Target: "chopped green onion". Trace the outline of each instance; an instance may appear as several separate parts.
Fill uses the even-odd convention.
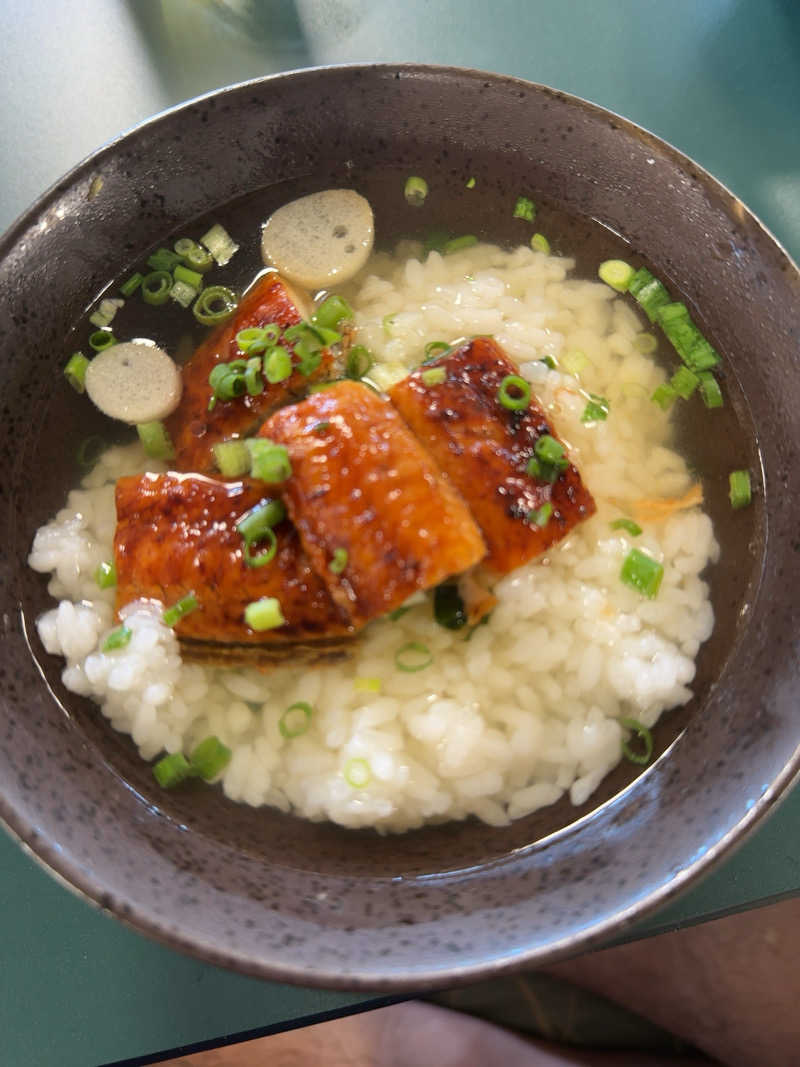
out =
[[[500,404],[505,408],[512,411],[521,410],[527,407],[530,400],[531,386],[525,379],[517,375],[507,375],[501,382],[496,396]]]
[[[532,237],[530,243],[533,250],[544,254],[545,255],[549,255],[551,251],[551,246],[549,241],[543,234],[536,232]]]
[[[706,407],[710,409],[722,407],[724,404],[722,393],[719,384],[713,374],[709,371],[703,371],[698,374],[700,381],[700,391]]]
[[[627,289],[635,298],[645,312],[651,322],[655,321],[657,312],[660,307],[670,302],[669,293],[660,281],[653,276],[650,271],[645,268],[641,268],[633,274]]]
[[[370,766],[367,760],[362,758],[351,758],[345,765],[343,769],[343,775],[348,784],[355,789],[363,789],[368,785],[372,778],[372,774]]]
[[[686,366],[681,366],[675,373],[670,380],[669,384],[676,394],[683,399],[689,399],[699,385],[699,379],[697,375]]]
[[[398,669],[408,673],[413,673],[423,670],[432,664],[434,658],[427,645],[420,642],[412,641],[401,646],[395,654],[395,663]]]
[[[443,254],[448,255],[464,249],[472,247],[478,243],[478,238],[474,235],[469,234],[450,239],[446,242],[443,249]]]
[[[657,338],[652,334],[646,332],[638,334],[634,340],[634,346],[637,351],[642,354],[651,354],[655,352],[658,346]]]
[[[607,399],[601,396],[594,394],[590,394],[590,399],[587,403],[581,416],[581,422],[584,423],[600,421],[606,421],[609,409],[609,403]]]
[[[519,196],[516,201],[513,213],[513,218],[520,218],[527,221],[533,222],[536,212],[535,204],[530,198],[523,196]]]
[[[432,367],[421,372],[421,382],[427,387],[443,384],[446,379],[446,371],[444,367]]]
[[[696,373],[706,370],[710,370],[720,362],[720,356],[698,330],[694,341],[685,358],[686,365]]]
[[[89,365],[89,360],[80,352],[76,352],[71,356],[64,369],[64,375],[69,383],[75,391],[82,394],[85,390],[85,378],[86,370]]]
[[[324,326],[312,322],[307,325],[311,331],[323,345],[328,346],[338,343],[342,341],[342,333],[335,329]]]
[[[550,355],[546,355],[538,361],[546,365],[549,369],[553,370],[557,369],[557,364],[554,358]]]
[[[282,612],[280,603],[276,598],[268,597],[263,597],[258,600],[250,603],[246,606],[244,615],[246,624],[255,631],[265,631],[283,626],[286,621]]]
[[[204,274],[213,267],[214,261],[210,253],[199,244],[191,241],[192,247],[183,254],[182,258],[186,266],[199,273]]]
[[[651,731],[636,719],[622,717],[619,721],[620,726],[634,733],[644,746],[644,750],[640,752],[633,750],[628,741],[622,740],[622,752],[629,761],[639,765],[645,765],[651,760],[653,749],[653,740]]]
[[[109,326],[120,307],[124,305],[125,301],[121,299],[106,299],[101,300],[98,310],[93,313],[89,318],[90,323],[100,328]]]
[[[259,568],[269,563],[274,559],[277,552],[277,538],[274,532],[271,528],[267,528],[262,535],[262,539],[268,542],[267,548],[255,555],[252,554],[251,542],[246,540],[244,544],[242,555],[246,565],[253,568]]]
[[[215,443],[212,447],[217,467],[224,478],[237,478],[249,472],[250,466],[250,454],[244,441],[238,440],[233,440]]]
[[[171,250],[161,247],[147,259],[147,265],[154,271],[161,271],[172,272],[176,265],[180,263],[181,257]]]
[[[132,637],[132,631],[128,626],[123,624],[108,633],[102,644],[101,649],[104,653],[124,648],[129,644]]]
[[[423,205],[428,194],[428,185],[424,178],[413,176],[407,179],[404,188],[404,196],[408,204],[412,206],[419,207]]]
[[[373,357],[365,346],[361,345],[354,345],[348,353],[345,372],[347,377],[355,380],[363,378],[373,366]]]
[[[450,239],[450,235],[447,231],[441,230],[433,230],[428,235],[423,245],[423,252],[426,257],[431,251],[442,252],[446,243]]]
[[[212,388],[212,397],[209,410],[213,409],[217,399],[230,400],[243,395],[247,389],[245,378],[248,363],[244,360],[234,360],[227,363],[219,363],[215,365],[209,375],[209,384]]]
[[[622,517],[615,520],[611,521],[609,525],[612,530],[617,530],[622,529],[634,537],[641,535],[643,528],[630,518]]]
[[[162,617],[163,624],[168,627],[174,627],[183,617],[198,609],[200,605],[194,592],[192,591],[187,594],[164,611]]]
[[[548,477],[547,470],[552,469],[557,474],[569,468],[569,461],[565,453],[564,446],[549,434],[543,434],[537,440],[534,446],[534,456],[539,462],[548,480],[556,480]]]
[[[356,677],[354,680],[354,687],[357,691],[374,692],[380,692],[382,685],[381,679],[376,677]]]
[[[392,330],[395,320],[395,314],[386,314],[382,320],[382,327],[385,335],[388,337],[392,337]]]
[[[186,256],[197,246],[195,241],[187,237],[177,238],[173,245],[174,252],[181,260],[185,260]]]
[[[553,512],[553,507],[550,502],[546,502],[538,508],[528,512],[526,518],[532,525],[542,528],[548,524]]]
[[[570,374],[577,377],[588,366],[590,362],[585,353],[581,350],[576,349],[568,352],[561,358],[561,364],[565,371]]]
[[[186,267],[181,264],[177,264],[174,269],[173,274],[175,281],[181,281],[185,283],[196,290],[200,290],[203,286],[203,279],[202,274]]]
[[[312,316],[312,322],[318,326],[329,329],[336,329],[342,321],[353,320],[353,309],[345,299],[337,294],[333,294],[325,299]]]
[[[115,587],[117,580],[115,565],[113,561],[102,561],[95,570],[94,578],[98,587],[103,589]]]
[[[617,259],[613,259],[602,262],[598,269],[598,275],[601,280],[615,290],[622,293],[627,291],[634,274],[633,268],[627,262]]]
[[[473,189],[476,184],[476,180],[474,175],[467,180],[465,187],[468,189]]]
[[[138,272],[134,272],[119,288],[119,290],[123,296],[123,297],[128,298],[132,296],[143,282],[144,276]]]
[[[424,358],[423,362],[427,362],[438,358],[440,354],[448,351],[451,346],[443,341],[434,341],[427,343],[424,349]]]
[[[97,435],[91,435],[82,441],[76,452],[75,458],[78,465],[85,470],[90,470],[96,463],[105,448],[105,443],[102,438]]]
[[[311,350],[304,342],[299,342],[295,347],[295,354],[298,358],[297,368],[302,375],[309,376],[320,366],[322,356],[320,351]]]
[[[292,372],[291,355],[286,349],[280,346],[275,346],[264,355],[263,360],[265,377],[271,385],[285,380],[290,377]]]
[[[310,726],[313,715],[313,707],[308,703],[301,700],[292,704],[284,711],[279,720],[278,727],[281,734],[287,740],[300,736],[306,733]]]
[[[215,325],[229,318],[235,310],[237,305],[237,297],[231,289],[218,285],[205,288],[198,297],[193,306],[193,312],[197,321],[204,325]]]
[[[191,753],[189,764],[191,774],[210,782],[221,773],[230,761],[232,754],[231,750],[220,741],[217,737],[212,735],[200,742]]]
[[[88,341],[91,348],[96,352],[101,352],[111,347],[117,343],[116,339],[111,331],[107,329],[98,329],[89,336]]]
[[[244,377],[247,393],[251,396],[257,396],[264,392],[264,383],[261,376],[262,360],[260,356],[255,356],[248,359]]]
[[[137,433],[147,455],[157,459],[169,459],[174,457],[173,445],[167,430],[161,421],[152,421],[144,423],[137,424]]]
[[[173,283],[172,274],[166,270],[156,270],[143,277],[141,284],[141,294],[143,301],[153,306],[159,306],[165,304],[169,298]]]
[[[450,630],[458,630],[467,624],[467,614],[463,599],[455,582],[445,582],[436,587],[434,594],[434,618],[439,625]]]
[[[201,244],[206,247],[219,266],[225,266],[239,248],[224,228],[219,224],[215,224],[207,233],[200,238]]]
[[[670,383],[661,383],[655,390],[651,396],[651,401],[656,404],[664,411],[668,410],[674,402],[676,398],[676,392]]]
[[[662,564],[637,548],[633,548],[628,554],[623,563],[620,575],[622,581],[650,599],[654,599],[659,590],[664,573],[664,569]]]
[[[337,575],[341,574],[347,565],[349,556],[348,552],[345,548],[339,547],[334,552],[328,568],[331,573]]]
[[[267,438],[247,439],[246,444],[250,452],[251,462],[251,475],[255,478],[270,483],[278,484],[285,481],[291,476],[292,470],[287,450],[285,446],[277,444]]]
[[[749,505],[752,497],[751,490],[751,479],[749,470],[743,469],[732,471],[729,475],[730,502],[733,509],[738,509],[743,508]]]
[[[198,289],[181,280],[177,280],[173,284],[170,290],[170,298],[184,308],[188,308],[197,295]]]
[[[154,777],[162,788],[171,788],[183,782],[191,776],[191,766],[181,751],[162,757],[152,768]]]
[[[277,538],[272,527],[283,521],[286,515],[286,509],[281,500],[269,500],[250,510],[237,524],[237,531],[244,540],[243,559],[249,567],[260,567],[272,561],[277,553]],[[251,555],[251,545],[264,539],[268,540],[268,548],[256,556]]]
[[[690,352],[703,340],[702,335],[696,325],[692,322],[687,307],[681,302],[672,302],[662,306],[657,310],[656,318],[670,342],[684,362],[688,362]]]

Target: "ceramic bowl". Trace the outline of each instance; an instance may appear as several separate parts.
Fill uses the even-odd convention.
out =
[[[56,185],[7,233],[0,245],[0,318],[3,484],[0,813],[12,832],[50,869],[102,908],[147,934],[209,961],[261,976],[314,985],[400,991],[446,986],[574,953],[616,934],[698,878],[768,811],[798,770],[798,618],[800,379],[797,368],[799,272],[773,238],[736,198],[695,164],[651,134],[595,106],[541,86],[475,71],[413,66],[359,66],[305,71],[235,86],[158,116],[96,153]],[[401,182],[408,174],[424,174],[431,188],[428,217],[447,229],[514,240],[510,206],[520,191],[532,195],[567,247],[590,265],[621,238],[689,302],[704,331],[724,356],[725,410],[681,427],[703,483],[723,555],[710,577],[717,624],[700,654],[692,703],[664,717],[655,733],[657,759],[636,778],[629,764],[617,768],[583,809],[560,803],[498,830],[472,821],[382,837],[232,804],[215,788],[161,793],[128,739],[114,732],[93,705],[62,687],[59,662],[42,651],[33,621],[48,602],[44,580],[25,566],[34,530],[60,506],[66,485],[78,479],[70,456],[92,423],[60,378],[71,331],[108,280],[120,276],[156,242],[225,204],[250,213],[257,199],[264,216],[293,192],[346,184],[366,192],[375,206],[378,234],[397,235],[408,222]],[[754,473],[755,499],[749,510],[733,512],[727,500],[727,473],[745,465]]]

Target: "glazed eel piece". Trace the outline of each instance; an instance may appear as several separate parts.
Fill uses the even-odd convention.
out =
[[[283,329],[299,323],[302,317],[295,298],[286,284],[275,272],[269,272],[258,279],[241,300],[233,316],[218,327],[202,342],[182,368],[182,394],[178,408],[164,421],[175,451],[174,466],[176,470],[211,473],[215,470],[213,445],[222,441],[247,436],[254,433],[267,414],[282,404],[302,395],[309,383],[328,375],[332,360],[330,352],[324,348],[319,366],[309,375],[302,374],[295,363],[291,376],[280,383],[266,383],[263,392],[256,396],[246,395],[228,401],[218,400],[212,410],[208,411],[212,393],[208,377],[216,364],[243,358],[236,342],[236,334],[245,328],[265,326],[274,322]],[[293,353],[293,345],[281,340],[282,345]]]
[[[460,492],[481,530],[488,549],[484,565],[497,574],[505,574],[541,554],[597,509],[574,464],[570,463],[553,482],[525,473],[538,440],[545,435],[558,439],[555,430],[534,398],[518,410],[510,410],[499,402],[498,396],[502,381],[518,371],[492,339],[478,337],[418,369],[390,389],[389,396],[406,423]],[[426,384],[426,371],[439,367],[446,373],[442,383]]]

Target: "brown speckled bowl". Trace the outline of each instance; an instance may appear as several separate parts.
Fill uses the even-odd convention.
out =
[[[768,810],[798,769],[798,620],[800,377],[797,366],[800,283],[796,267],[741,203],[689,160],[644,131],[583,101],[513,79],[450,69],[381,66],[308,71],[241,85],[164,114],[97,153],[46,194],[5,237],[0,247],[0,316],[3,485],[0,815],[56,874],[125,921],[175,947],[252,974],[324,986],[399,990],[448,985],[576,951],[619,931],[695,879]],[[539,201],[541,222],[589,264],[621,238],[690,302],[703,328],[725,356],[726,409],[710,416],[698,405],[683,432],[703,481],[723,555],[711,578],[718,626],[699,659],[695,699],[656,730],[658,759],[637,778],[620,766],[585,809],[560,804],[499,830],[469,821],[388,837],[302,822],[271,810],[238,808],[207,787],[162,794],[127,739],[114,733],[93,706],[62,688],[59,663],[42,651],[32,623],[47,602],[44,580],[25,566],[34,529],[60,505],[66,483],[78,479],[69,457],[90,418],[60,378],[72,330],[105,284],[131,267],[153,243],[208,212],[251,210],[257,193],[265,214],[291,191],[353,184],[374,200],[379,232],[390,235],[409,225],[399,176],[424,174],[433,190],[419,223],[513,240],[512,205],[520,191]],[[732,512],[727,501],[727,472],[747,465],[754,473],[756,500],[748,511]],[[478,184],[468,196],[463,183],[473,174]]]

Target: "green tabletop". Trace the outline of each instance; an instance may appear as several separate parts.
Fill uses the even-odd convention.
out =
[[[0,117],[0,230],[6,227],[37,195],[98,145],[159,110],[228,83],[303,66],[356,61],[420,61],[476,67],[516,75],[574,93],[625,115],[676,145],[721,179],[758,214],[796,258],[800,253],[800,141],[796,117],[800,96],[800,5],[793,0],[420,0],[99,0],[0,0],[4,26],[0,49],[4,102]],[[0,834],[0,1061],[10,1067],[93,1067],[215,1041],[358,1005],[375,997],[295,988],[244,978],[178,955],[98,914],[40,871],[10,839]],[[800,792],[794,791],[768,822],[699,886],[637,927],[633,936],[646,936],[794,893],[800,888]]]

